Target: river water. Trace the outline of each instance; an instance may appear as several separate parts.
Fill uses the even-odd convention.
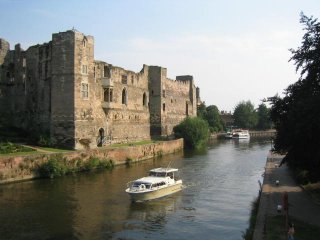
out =
[[[164,157],[154,160],[149,160],[128,166],[119,166],[111,171],[105,170],[76,174],[54,179],[45,179],[5,185],[0,186],[0,239],[51,239],[125,239],[129,240],[152,239],[164,239],[168,240],[181,239],[242,239],[242,234],[248,226],[251,203],[257,195],[259,187],[258,183],[264,170],[267,155],[270,148],[270,142],[261,140],[257,141],[228,140],[215,142],[203,153],[181,153]],[[184,186],[182,191],[168,197],[143,203],[131,203],[128,195],[124,192],[127,182],[146,175],[149,169],[162,166],[167,166],[170,161],[172,167],[179,167]]]

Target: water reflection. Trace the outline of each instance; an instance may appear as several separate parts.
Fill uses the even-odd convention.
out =
[[[72,175],[57,179],[33,181],[0,186],[0,239],[190,239],[194,238],[205,239],[241,239],[241,232],[246,229],[250,210],[250,203],[257,193],[258,189],[257,182],[260,178],[270,145],[269,141],[235,141],[218,141],[204,150],[197,152],[187,151],[157,159],[134,164],[128,167],[124,166],[118,167],[111,171],[98,171]],[[131,203],[130,198],[125,192],[126,182],[145,176],[150,168],[167,166],[171,162],[172,167],[179,168],[184,187],[182,191],[168,197],[143,203]]]

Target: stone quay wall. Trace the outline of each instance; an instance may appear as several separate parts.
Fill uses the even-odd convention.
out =
[[[0,157],[0,184],[38,178],[37,172],[37,168],[49,160],[53,155],[62,156],[64,161],[75,162],[74,159],[79,159],[86,161],[92,157],[96,157],[100,159],[107,159],[112,160],[115,165],[119,165],[141,161],[180,151],[183,149],[183,138],[175,140],[151,143],[151,144],[112,148],[109,147],[96,149],[85,151],[75,151],[63,153],[42,153],[25,156]]]

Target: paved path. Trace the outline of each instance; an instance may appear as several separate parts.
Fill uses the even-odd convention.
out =
[[[267,216],[273,216],[278,215],[277,208],[278,205],[283,205],[283,196],[284,192],[288,192],[289,208],[289,216],[302,221],[315,225],[320,226],[320,206],[314,203],[306,192],[299,186],[294,181],[287,166],[285,165],[278,167],[283,157],[284,156],[273,154],[269,154],[266,165],[265,174],[260,202],[255,230],[253,239],[258,240],[265,239],[267,233],[265,231],[267,222],[265,220]],[[279,180],[279,184],[277,187],[276,181]]]

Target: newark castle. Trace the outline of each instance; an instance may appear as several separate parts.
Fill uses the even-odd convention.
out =
[[[173,132],[173,127],[179,123],[188,116],[197,116],[197,103],[200,103],[199,88],[195,87],[192,75],[177,76],[175,80],[167,78],[167,69],[162,67],[144,65],[138,73],[114,66],[108,63],[94,59],[94,38],[74,30],[64,32],[54,33],[50,42],[30,47],[26,50],[21,49],[20,44],[15,45],[14,50],[10,50],[10,44],[5,40],[0,38],[0,122],[24,130],[37,137],[46,137],[55,145],[78,149],[96,148],[111,143],[130,142],[150,139],[161,136],[170,137]]]

